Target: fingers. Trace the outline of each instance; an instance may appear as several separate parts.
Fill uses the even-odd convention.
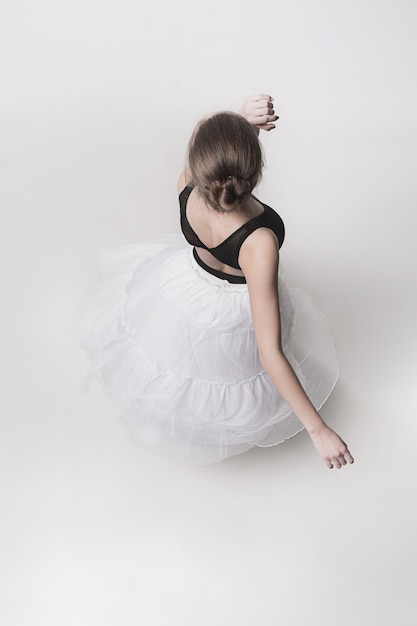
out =
[[[274,105],[272,101],[265,100],[263,99],[258,99],[260,100],[255,100],[252,104],[252,108],[256,110],[261,110],[265,113],[268,113],[274,109]]]
[[[272,130],[276,127],[274,122],[278,120],[279,116],[275,115],[274,106],[273,102],[274,98],[267,94],[257,94],[246,98],[240,110],[241,115],[252,125],[264,130],[268,131]]]
[[[264,94],[260,94],[262,95],[251,96],[245,100],[242,109],[247,110],[250,114],[259,115],[274,115],[274,106],[272,97]]]
[[[275,99],[271,96],[267,94],[260,94],[258,95],[250,96],[249,98],[254,100],[255,101],[267,101],[272,103],[274,100]]]
[[[330,429],[327,425],[323,425],[317,432],[311,434],[312,441],[323,460],[329,469],[335,468],[340,469],[345,465],[355,462],[346,444],[334,430]]]
[[[266,131],[268,131],[272,130],[276,128],[276,125],[274,124],[268,124],[259,126],[258,127]]]
[[[274,115],[275,113],[273,106],[268,106],[264,103],[259,103],[255,106],[251,107],[252,114],[255,115],[259,116],[264,115]]]
[[[339,460],[342,465],[346,465],[348,463],[353,464],[354,460],[346,444],[343,441],[343,445],[342,448],[339,452]]]
[[[248,108],[256,115],[273,115],[275,114],[273,101],[267,100],[261,98],[257,99],[252,102]]]
[[[266,114],[254,114],[248,115],[246,119],[250,123],[254,125],[260,126],[268,124],[274,122],[278,119],[278,116],[274,114],[268,114],[264,113]]]
[[[351,464],[354,463],[354,459],[350,453],[348,449],[344,455],[347,461],[347,462]]]
[[[348,463],[350,464],[354,463],[354,460],[350,453],[348,449],[346,448],[345,452],[341,453],[337,456],[336,456],[330,458],[324,459],[327,466],[331,469],[334,467],[340,469]]]

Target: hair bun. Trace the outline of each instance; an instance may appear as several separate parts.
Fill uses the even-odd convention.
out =
[[[238,114],[227,112],[219,112],[202,121],[197,127],[190,141],[188,156],[188,163],[194,186],[198,188],[207,203],[218,211],[230,211],[240,207],[260,180],[263,165],[261,148],[257,134],[248,121]]]
[[[222,210],[227,211],[233,210],[239,206],[244,198],[250,194],[251,190],[251,184],[249,181],[233,176],[229,176],[226,180],[220,181],[212,181],[209,186],[208,190],[208,199],[211,205],[215,206]]]

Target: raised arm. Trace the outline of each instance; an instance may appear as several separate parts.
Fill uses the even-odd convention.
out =
[[[258,130],[262,129],[269,132],[277,126],[273,123],[279,119],[274,110],[273,98],[266,94],[260,94],[247,97],[241,105],[239,112],[246,120]],[[181,173],[177,185],[178,193],[180,193],[191,180],[191,174],[186,167]]]
[[[260,129],[267,131],[272,130],[277,126],[273,123],[279,119],[274,110],[274,98],[266,94],[260,94],[247,97],[241,106],[239,112],[249,123],[259,130]]]
[[[278,288],[278,275],[279,253],[276,237],[272,231],[266,228],[259,228],[247,238],[242,246],[239,257],[239,263],[246,277],[250,299],[252,318],[261,362],[278,391],[297,416],[308,432],[316,449],[329,468],[340,467],[348,462],[352,463],[353,459],[346,445],[338,435],[327,426],[310,401],[282,350],[281,337],[281,327]]]

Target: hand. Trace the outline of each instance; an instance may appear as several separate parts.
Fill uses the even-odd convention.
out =
[[[354,460],[350,453],[346,444],[335,432],[326,425],[324,424],[318,431],[313,434],[309,434],[318,453],[323,459],[328,467],[331,469],[335,466],[339,469],[348,462],[350,464],[354,462]]]
[[[273,104],[274,99],[270,96],[265,94],[260,94],[247,97],[241,107],[239,113],[251,124],[255,126],[259,129],[263,129],[269,131],[276,127],[274,123],[278,118],[274,111]]]

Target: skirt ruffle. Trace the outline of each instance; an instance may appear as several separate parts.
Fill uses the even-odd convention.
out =
[[[101,381],[118,415],[138,444],[169,458],[197,464],[215,463],[256,446],[270,446],[280,443],[302,430],[302,425],[274,387],[260,362],[251,319],[248,291],[246,284],[233,284],[209,274],[196,263],[191,249],[178,234],[108,251],[101,256],[101,278],[98,285],[78,314],[75,327],[77,338],[90,356],[92,364],[89,376]],[[283,349],[312,403],[318,410],[328,397],[338,377],[337,359],[328,321],[303,291],[288,287],[280,272],[279,287]]]

